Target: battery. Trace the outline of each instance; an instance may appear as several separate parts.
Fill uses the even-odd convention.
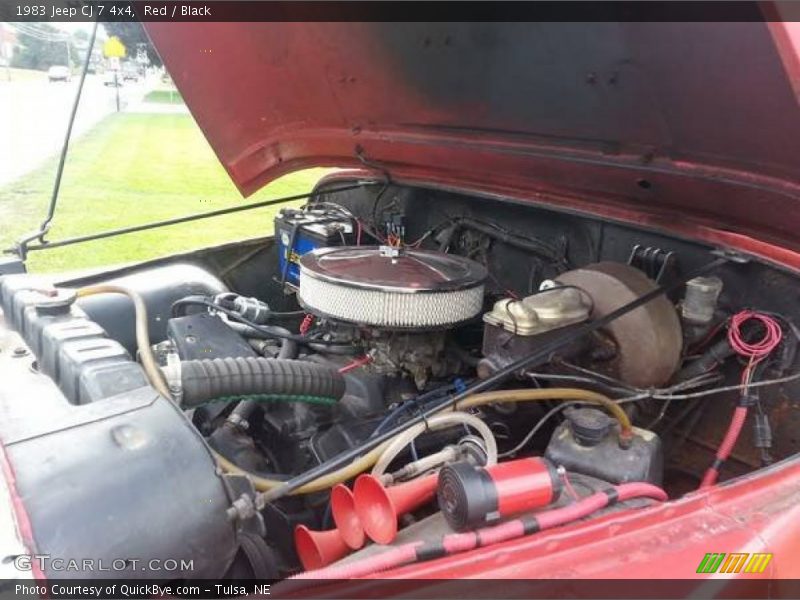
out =
[[[312,208],[307,210],[293,209],[284,209],[275,217],[274,225],[281,283],[292,291],[299,287],[299,259],[304,254],[318,248],[348,245],[355,243],[353,219],[341,213],[322,209],[316,210]]]

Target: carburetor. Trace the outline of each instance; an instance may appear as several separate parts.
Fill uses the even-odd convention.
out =
[[[354,332],[353,336],[366,350],[371,359],[369,370],[388,375],[405,372],[413,377],[418,387],[422,387],[429,376],[441,375],[448,370],[444,351],[447,332],[475,317],[482,309],[487,272],[484,266],[467,258],[433,251],[387,246],[347,246],[316,249],[301,257],[298,300],[305,309],[322,319]]]

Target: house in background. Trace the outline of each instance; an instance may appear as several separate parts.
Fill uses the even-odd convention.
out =
[[[11,59],[18,41],[15,31],[6,23],[0,22],[0,66],[6,66],[10,65]]]

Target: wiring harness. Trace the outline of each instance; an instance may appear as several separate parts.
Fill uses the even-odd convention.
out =
[[[721,468],[732,452],[740,435],[748,414],[748,408],[757,403],[757,397],[751,394],[750,388],[757,365],[766,359],[779,345],[784,336],[779,322],[769,315],[749,310],[744,310],[732,316],[728,327],[728,341],[733,351],[747,361],[741,375],[741,395],[725,435],[717,451],[715,459],[702,478],[700,487],[705,488],[715,484]],[[761,338],[751,342],[753,329],[745,326],[759,323],[763,331]]]

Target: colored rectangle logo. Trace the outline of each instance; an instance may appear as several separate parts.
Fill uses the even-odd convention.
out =
[[[734,574],[745,573],[750,574],[763,573],[769,564],[773,556],[772,553],[707,553],[700,562],[695,573],[710,574],[718,573],[723,574]]]

